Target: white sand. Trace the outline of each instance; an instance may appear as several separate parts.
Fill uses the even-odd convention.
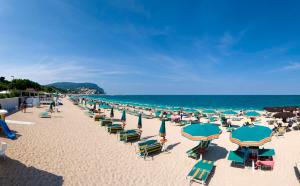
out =
[[[19,112],[6,118],[10,120],[28,121],[36,124],[28,125],[8,124],[11,129],[17,131],[20,136],[15,140],[9,140],[1,135],[0,140],[8,143],[7,160],[0,160],[0,185],[83,185],[148,185],[176,185],[180,186],[189,184],[185,178],[189,171],[197,161],[187,157],[185,152],[198,143],[184,138],[180,135],[181,128],[174,126],[167,121],[166,125],[169,153],[162,153],[146,160],[136,158],[134,145],[126,144],[118,141],[116,135],[109,135],[106,131],[90,118],[85,115],[83,111],[65,99],[64,104],[61,108],[62,112],[53,114],[51,119],[41,119],[37,115],[46,108],[39,108],[28,109],[29,113],[23,113]],[[275,161],[275,167],[273,171],[254,171],[247,168],[243,169],[230,167],[230,162],[226,159],[229,150],[234,150],[238,147],[229,141],[229,133],[224,131],[220,138],[213,141],[214,144],[204,156],[204,159],[216,161],[216,169],[209,182],[210,186],[251,186],[268,185],[272,186],[279,185],[299,185],[294,169],[295,162],[300,160],[300,131],[292,131],[287,133],[284,138],[273,137],[272,142],[268,143],[265,147],[275,148],[276,152]],[[156,139],[161,122],[157,119],[143,120],[143,132],[142,137]],[[127,124],[126,129],[137,128],[137,117],[127,114]],[[115,117],[120,118],[121,113],[115,112]]]

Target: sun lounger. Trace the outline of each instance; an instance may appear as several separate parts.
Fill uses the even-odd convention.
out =
[[[129,142],[136,141],[140,140],[141,135],[139,131],[137,130],[125,130],[127,131],[122,131],[121,130],[120,135],[119,137],[120,141]]]
[[[235,150],[237,151],[230,151],[229,155],[227,159],[231,161],[232,161],[232,165],[237,166],[235,165],[242,166],[244,167],[245,165],[245,153],[239,150]]]
[[[104,120],[100,120],[100,126],[107,126],[113,123],[112,122],[110,119],[106,119]]]
[[[189,158],[190,157],[195,159],[199,159],[201,154],[205,152],[208,148],[210,143],[210,141],[200,141],[199,145],[198,145],[195,147],[191,149],[186,152]]]
[[[107,129],[110,134],[113,133],[117,133],[124,130],[123,129],[123,128],[121,124],[112,124],[108,126]]]
[[[277,137],[283,137],[286,131],[287,130],[283,127],[279,127],[278,130],[278,132],[276,134]]]
[[[101,115],[98,114],[94,116],[94,120],[96,121],[100,121],[101,119],[105,119],[106,118],[105,115],[101,114],[103,115]]]
[[[51,116],[49,112],[41,112],[39,115],[40,118],[51,118]]]
[[[214,161],[200,160],[201,161],[197,162],[187,176],[187,179],[189,179],[189,183],[191,186],[192,182],[197,182],[201,184],[206,184],[206,182],[213,169],[214,165]]]
[[[149,140],[142,142],[138,143],[138,147],[137,147],[138,149],[137,154],[145,159],[147,157],[152,154],[156,153],[161,152],[162,148],[162,144],[158,142],[156,141],[158,140]]]

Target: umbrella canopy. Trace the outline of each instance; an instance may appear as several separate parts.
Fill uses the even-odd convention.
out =
[[[232,110],[227,110],[223,112],[222,113],[222,114],[227,115],[237,115],[237,112],[236,112]]]
[[[232,132],[230,136],[230,141],[239,145],[240,146],[260,146],[270,141],[271,141],[272,134],[272,130],[269,128],[264,126],[256,125],[246,125],[248,126],[243,126],[233,131]]]
[[[274,114],[273,117],[278,118],[286,119],[287,118],[295,117],[296,115],[294,113],[290,112],[281,112]]]
[[[214,139],[217,139],[221,133],[221,129],[217,126],[219,125],[209,123],[206,123],[202,124],[192,124],[183,128],[182,129],[181,134],[185,137],[191,140],[195,141],[199,141],[201,140],[206,141]]]
[[[115,109],[111,108],[110,115],[111,118],[115,117],[114,116],[114,110]]]
[[[159,132],[159,134],[161,137],[165,137],[166,135],[165,121],[166,120],[162,120]]]
[[[205,109],[207,110],[203,110],[203,113],[207,114],[211,114],[216,113],[216,111],[212,109]]]
[[[142,114],[140,112],[138,119],[138,128],[141,129],[142,127]]]
[[[126,121],[126,112],[127,111],[123,110],[121,118],[121,121]]]
[[[255,111],[248,111],[250,112],[246,112],[245,115],[249,117],[257,117],[261,115],[257,112]]]

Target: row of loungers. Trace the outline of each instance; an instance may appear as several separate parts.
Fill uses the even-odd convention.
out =
[[[119,140],[126,143],[128,142],[132,143],[140,140],[141,138],[141,134],[139,130],[132,129],[130,130],[124,130],[122,126],[122,124],[114,123],[112,123],[120,120],[115,120],[108,118],[103,118],[105,119],[100,119],[100,126],[104,126],[107,127],[107,131],[111,134],[118,134],[119,136]],[[162,150],[162,144],[160,143],[156,140],[146,140],[148,141],[143,141],[138,143],[136,148],[135,150],[137,155],[145,159],[150,156],[161,152]]]
[[[139,130],[131,129],[133,130],[124,130],[122,124],[115,123],[113,122],[118,122],[121,120],[108,118],[103,115],[103,116],[96,118],[100,121],[100,126],[105,126],[110,134],[119,134],[119,140],[125,142],[125,143],[139,141],[141,137],[141,134]],[[190,185],[195,182],[202,184],[206,184],[209,176],[212,172],[214,167],[214,161],[201,160],[196,163],[187,176]],[[137,143],[135,150],[137,155],[145,159],[150,156],[156,154],[160,153],[162,151],[163,145],[156,140],[148,140]],[[203,152],[207,150],[210,144],[210,141],[201,141],[197,146],[193,148],[186,152],[189,157],[193,158],[198,159]]]

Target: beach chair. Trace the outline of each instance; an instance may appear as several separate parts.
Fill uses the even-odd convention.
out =
[[[136,152],[138,156],[143,157],[145,160],[149,155],[161,152],[162,148],[162,144],[160,143],[156,140],[149,140],[142,142],[138,143]]]
[[[211,174],[214,167],[214,161],[202,160],[201,160],[197,162],[188,174],[186,178],[189,180],[189,185],[193,184],[192,183],[192,182],[196,182],[204,185],[205,184],[207,183],[207,180],[210,174]]]
[[[40,118],[51,118],[51,116],[49,112],[41,112],[39,115]]]
[[[94,116],[94,121],[100,121],[101,119],[105,119],[106,118],[105,115],[100,115],[98,114]]]
[[[186,153],[188,156],[188,157],[196,159],[199,159],[201,154],[205,152],[209,147],[210,141],[200,141],[200,143],[198,145],[191,149],[186,152]]]
[[[89,112],[85,112],[85,116],[86,115],[91,118],[95,117],[94,116],[94,113],[90,111]]]
[[[245,166],[246,156],[245,158],[245,153],[239,150],[235,150],[237,151],[230,151],[230,152],[227,159],[233,162],[232,163],[231,165],[234,166],[240,166],[244,167]]]
[[[259,169],[263,170],[261,169],[267,170],[265,169],[273,170],[275,162],[273,158],[273,157],[275,154],[275,150],[273,149],[259,149],[258,152],[258,160],[256,161],[256,165]]]
[[[285,132],[286,134],[286,129],[283,127],[279,127],[277,132],[276,135],[278,137],[284,137]]]
[[[121,124],[110,124],[112,125],[108,125],[107,130],[110,134],[114,133],[115,134],[119,132],[123,131],[123,128]]]
[[[125,130],[127,131],[122,131],[119,133],[119,137],[120,141],[127,142],[131,142],[140,140],[141,134],[138,130]]]
[[[3,142],[1,142],[0,146],[1,144],[0,149],[0,155],[4,160],[6,157],[5,152],[7,148],[7,143]]]
[[[100,120],[100,126],[107,126],[112,124],[112,121],[110,119],[106,119],[104,120]]]

